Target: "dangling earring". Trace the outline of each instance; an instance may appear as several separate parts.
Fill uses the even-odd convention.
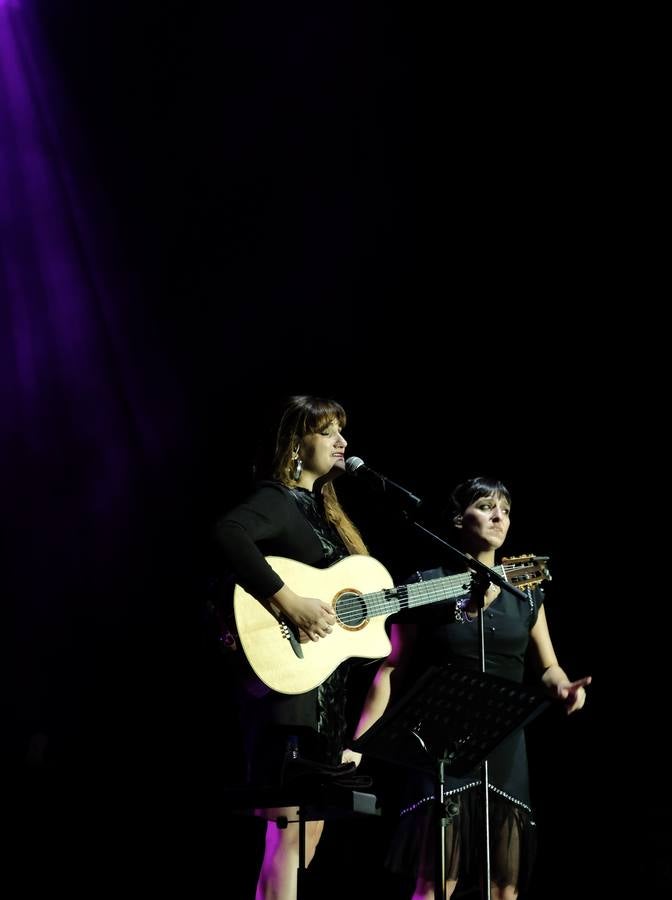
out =
[[[298,482],[301,476],[303,468],[303,462],[299,456],[297,451],[293,457],[294,463],[292,474],[292,479]]]

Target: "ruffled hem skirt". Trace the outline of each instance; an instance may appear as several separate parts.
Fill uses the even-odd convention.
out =
[[[490,789],[489,794],[490,867],[491,879],[498,886],[515,885],[521,893],[529,883],[536,850],[536,827],[528,810]],[[446,797],[447,823],[445,830],[446,864],[446,879],[459,881],[461,887],[479,883],[483,868],[483,853],[485,845],[483,796],[479,785]],[[434,812],[434,802],[430,800],[401,815],[398,827],[392,839],[386,861],[386,867],[395,873],[409,875],[431,882],[436,878],[434,861],[439,829]]]

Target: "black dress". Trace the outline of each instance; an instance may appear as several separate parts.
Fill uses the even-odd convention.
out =
[[[336,528],[326,519],[321,495],[299,487],[291,489],[278,482],[263,482],[247,500],[232,510],[217,523],[215,530],[216,541],[236,581],[253,596],[265,599],[277,592],[283,582],[264,559],[270,555],[289,558],[320,568],[326,568],[349,554]],[[346,725],[345,710],[345,684],[348,665],[341,666],[317,688],[302,694],[288,695],[270,691],[250,690],[241,649],[232,654],[236,659],[231,671],[236,680],[242,730],[245,743],[248,781],[257,784],[273,784],[281,781],[286,760],[300,756],[333,765],[340,763]],[[301,593],[301,585],[289,585],[296,593]]]
[[[527,757],[524,732],[521,728],[502,742],[488,758],[492,879],[500,884],[517,884],[521,890],[532,865],[534,824],[530,804]],[[484,612],[484,635],[487,672],[519,683],[523,682],[526,653],[530,631],[536,622],[543,599],[543,592],[538,589],[529,593],[526,603],[504,589]],[[417,624],[418,636],[408,677],[410,684],[428,666],[452,661],[462,667],[480,670],[478,619],[468,622],[456,620],[454,603],[425,607]],[[446,873],[452,879],[479,874],[479,852],[482,845],[482,814],[481,771],[479,767],[461,777],[449,776],[446,780],[447,805],[453,817],[446,831]],[[421,840],[430,824],[434,784],[429,776],[407,770],[409,774],[402,796],[400,826],[387,860],[395,871],[417,871]],[[440,568],[419,573],[409,581],[427,580],[453,574],[450,570]],[[434,875],[432,858],[425,861],[423,873],[430,881]]]

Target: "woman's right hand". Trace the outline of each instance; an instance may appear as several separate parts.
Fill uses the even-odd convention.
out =
[[[342,755],[341,760],[342,764],[354,763],[357,768],[360,765],[363,753],[357,751],[347,748],[342,751]]]
[[[311,640],[316,641],[329,635],[336,620],[332,607],[324,601],[317,598],[305,597],[297,594],[285,585],[270,599],[274,604],[280,607],[282,611],[301,631],[300,641],[305,642]]]

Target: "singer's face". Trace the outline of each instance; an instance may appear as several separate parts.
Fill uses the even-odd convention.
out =
[[[497,494],[479,498],[463,511],[462,518],[463,539],[466,546],[473,551],[495,550],[502,546],[509,530],[510,522],[510,504],[501,494]]]
[[[334,477],[345,471],[345,450],[347,442],[341,432],[337,420],[332,420],[319,432],[306,435],[302,440],[301,457],[303,461],[304,473],[314,479],[323,477],[330,474]]]

